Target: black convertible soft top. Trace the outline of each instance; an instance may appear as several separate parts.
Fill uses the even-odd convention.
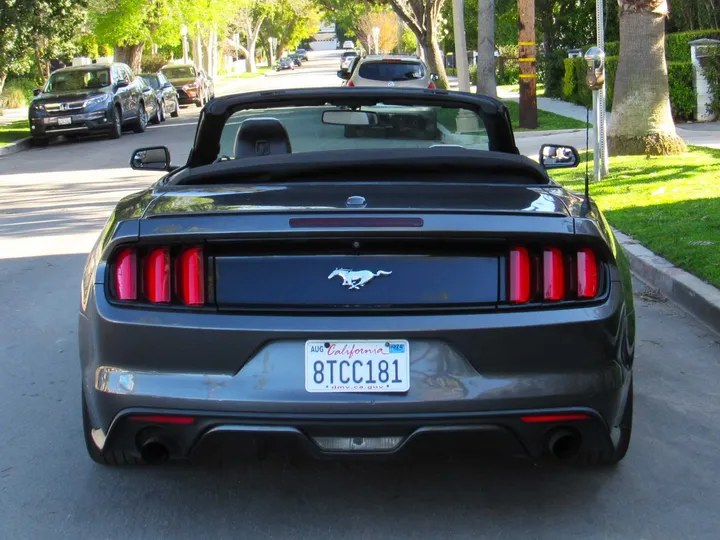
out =
[[[409,89],[364,87],[358,88],[328,88],[292,89],[245,93],[213,99],[203,110],[200,117],[193,146],[186,166],[194,168],[213,164],[219,156],[222,133],[228,118],[240,110],[288,107],[320,107],[324,106],[347,107],[370,107],[378,104],[408,106],[427,106],[469,109],[483,119],[491,151],[519,155],[514,139],[509,112],[500,100],[482,95],[433,89]],[[313,159],[322,159],[322,152],[313,152]],[[229,165],[224,161],[224,168]]]
[[[349,151],[344,150],[278,155],[218,162],[203,166],[186,168],[169,178],[167,185],[247,184],[271,182],[317,181],[374,181],[379,182],[416,181],[488,183],[499,184],[544,185],[551,182],[546,170],[536,162],[524,156],[491,151],[473,150],[450,146],[437,146],[432,148],[388,149],[380,157],[375,149]]]

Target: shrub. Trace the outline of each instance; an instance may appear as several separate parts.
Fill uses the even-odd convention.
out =
[[[713,39],[720,39],[720,30],[699,30],[697,31],[692,31],[675,33],[666,35],[666,41],[665,45],[666,53],[666,58],[671,62],[690,62],[691,58],[689,41],[706,38]]]
[[[688,62],[668,62],[670,99],[674,119],[692,119],[695,101],[695,95],[692,83],[692,64]],[[583,58],[564,59],[565,72],[563,90],[563,99],[582,106],[592,107],[592,92],[587,86],[585,80],[587,65]],[[606,110],[611,110],[614,98],[615,80],[619,58],[615,56],[608,56],[606,60],[605,82],[606,94]]]
[[[512,58],[506,58],[503,71],[502,76],[498,73],[497,78],[497,84],[501,85],[518,84],[519,80],[519,64],[516,59]]]
[[[537,67],[538,73],[538,81],[545,85],[545,96],[555,98],[562,97],[563,93],[563,79],[565,70],[564,65],[564,61],[567,57],[567,52],[564,50],[557,50],[549,54],[538,57]]]
[[[169,59],[163,55],[157,54],[150,54],[146,55],[143,55],[141,63],[141,69],[143,73],[155,73],[169,61]]]
[[[27,106],[33,100],[33,90],[38,85],[31,79],[18,78],[14,79],[9,79],[5,85],[2,94],[3,107],[8,108],[18,108]]]
[[[709,108],[711,112],[720,118],[720,55],[703,58],[701,62],[704,72],[704,73],[709,85],[712,98]]]
[[[691,120],[693,117],[696,104],[696,96],[693,86],[693,68],[692,64],[689,60],[686,62],[668,62],[668,74],[670,93],[670,99],[673,117],[676,119]]]

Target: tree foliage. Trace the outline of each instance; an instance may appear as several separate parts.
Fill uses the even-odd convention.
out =
[[[269,14],[261,28],[261,37],[266,44],[271,37],[277,38],[277,54],[282,54],[285,50],[297,48],[300,42],[313,36],[316,32],[321,20],[320,10],[316,2],[312,0],[278,0]]]
[[[358,41],[360,41],[366,49],[375,52],[374,47],[374,41],[373,28],[379,28],[378,46],[381,53],[386,54],[393,52],[398,44],[400,31],[399,20],[397,16],[391,11],[383,10],[374,10],[363,15],[358,22],[358,27],[356,33]]]

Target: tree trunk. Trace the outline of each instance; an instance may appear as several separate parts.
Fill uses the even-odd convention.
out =
[[[438,75],[438,80],[434,83],[437,88],[445,89],[449,88],[449,81],[448,81],[442,58],[442,54],[440,50],[439,45],[436,39],[428,39],[426,38],[422,40],[418,36],[418,42],[420,42],[423,50],[424,59],[431,73],[434,73]]]
[[[2,90],[3,92],[5,82],[7,77],[7,73],[3,72],[0,72],[0,95],[2,95]],[[0,99],[0,109],[2,104]]]
[[[114,60],[117,62],[125,63],[132,69],[134,73],[141,73],[141,68],[142,56],[144,47],[144,43],[125,46],[114,46]]]
[[[478,47],[477,70],[477,93],[487,95],[492,97],[496,97],[495,49],[494,6],[494,0],[478,0]]]
[[[665,15],[668,9],[665,1],[661,0],[643,10],[626,7],[620,14],[620,55],[616,76],[612,114],[608,130],[608,147],[611,155],[660,155],[677,154],[686,151],[686,145],[676,132],[670,108],[667,67],[665,58],[664,33]]]
[[[257,70],[256,65],[256,41],[248,42],[248,46],[247,48],[248,52],[247,61],[247,71],[254,74]]]

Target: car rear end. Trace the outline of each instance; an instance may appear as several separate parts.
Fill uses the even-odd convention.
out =
[[[363,58],[347,83],[347,87],[381,86],[403,88],[435,88],[433,77],[422,60],[416,57],[396,56],[370,56]]]
[[[320,203],[333,190],[324,185],[292,188],[292,202],[275,200],[284,191],[173,189],[152,200],[139,219],[124,220],[116,226],[109,242],[90,255],[100,262],[84,286],[80,336],[84,394],[97,447],[152,461],[158,456],[182,459],[205,454],[227,443],[237,450],[259,444],[299,449],[317,457],[357,455],[387,456],[457,441],[539,459],[561,440],[567,457],[613,449],[616,426],[627,390],[632,332],[613,250],[595,221],[572,218],[563,200],[548,190],[514,186],[468,186],[451,194],[442,187],[379,186],[363,189],[377,200],[405,200],[403,207],[359,212]],[[350,196],[355,188],[333,188]]]

